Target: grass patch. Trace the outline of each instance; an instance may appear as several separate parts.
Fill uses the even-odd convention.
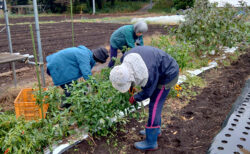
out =
[[[10,18],[14,18],[27,17],[34,17],[34,14],[13,14],[12,13],[8,14],[9,19]],[[47,17],[54,16],[61,16],[61,14],[54,14],[43,13],[39,14],[39,17],[46,17],[49,16]],[[2,15],[0,15],[0,18],[4,18],[4,14]]]
[[[155,3],[153,7],[151,7],[153,8],[149,10],[149,12],[160,13],[176,13],[176,9],[174,8],[173,7],[174,4],[172,0],[163,0],[165,1],[161,0],[157,0],[159,1],[153,2]]]
[[[106,2],[104,8],[100,10],[97,10],[97,13],[122,13],[133,12],[140,9],[141,8],[149,2],[134,1],[132,2],[133,1],[126,2],[120,1],[116,1],[114,6],[111,6],[111,2]]]

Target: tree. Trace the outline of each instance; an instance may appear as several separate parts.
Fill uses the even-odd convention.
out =
[[[29,0],[11,0],[10,3],[12,5],[28,5],[29,4]]]
[[[174,6],[177,10],[181,9],[185,9],[193,7],[194,3],[194,0],[173,0],[174,4]]]

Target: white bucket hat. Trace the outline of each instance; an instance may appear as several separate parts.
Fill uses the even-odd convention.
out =
[[[121,64],[123,65],[116,66],[111,70],[109,78],[112,83],[113,87],[119,91],[123,93],[127,92],[131,86],[131,84],[133,80],[132,73],[126,65],[127,64]]]

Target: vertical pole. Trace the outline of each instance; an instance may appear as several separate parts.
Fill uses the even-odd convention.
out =
[[[10,30],[8,17],[8,13],[6,0],[4,0],[4,6],[3,4],[4,12],[5,19],[7,32],[8,37],[8,41],[10,53],[13,53],[12,43],[11,39]],[[12,62],[12,69],[14,81],[15,88],[17,85],[16,75],[15,68],[15,64],[16,63]]]
[[[92,0],[93,6],[93,15],[95,15],[95,0]]]
[[[152,9],[152,0],[150,0],[150,9]]]
[[[70,0],[71,10],[71,15],[72,29],[72,42],[73,48],[75,46],[74,43],[74,30],[73,17],[73,5],[72,0]]]
[[[39,56],[40,70],[41,70],[42,84],[44,88],[45,86],[45,81],[44,68],[43,57],[42,53],[42,49],[40,37],[40,33],[39,24],[38,17],[37,4],[37,0],[33,0],[33,4],[35,19],[35,25],[36,29],[37,41]]]

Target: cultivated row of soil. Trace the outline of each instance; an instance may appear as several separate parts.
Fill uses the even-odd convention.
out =
[[[84,45],[90,49],[93,49],[102,46],[109,45],[109,40],[112,32],[124,24],[99,23],[74,23],[74,32],[75,36],[74,38],[75,46]],[[44,58],[48,55],[65,48],[72,47],[72,37],[71,22],[61,22],[63,23],[58,23],[40,24],[40,30],[42,47]],[[13,52],[18,52],[22,54],[28,54],[33,55],[33,50],[30,32],[29,25],[10,25],[13,48]],[[157,33],[162,34],[166,34],[167,32],[163,26],[157,25],[149,25],[149,31],[145,35],[145,37],[150,36]],[[0,52],[9,52],[7,35],[5,31],[1,32],[0,47]],[[0,64],[0,73],[6,72],[10,70],[9,64]],[[17,69],[23,67],[28,65],[26,64],[21,64],[23,63],[17,65]],[[33,25],[33,30],[35,33],[35,25]]]

